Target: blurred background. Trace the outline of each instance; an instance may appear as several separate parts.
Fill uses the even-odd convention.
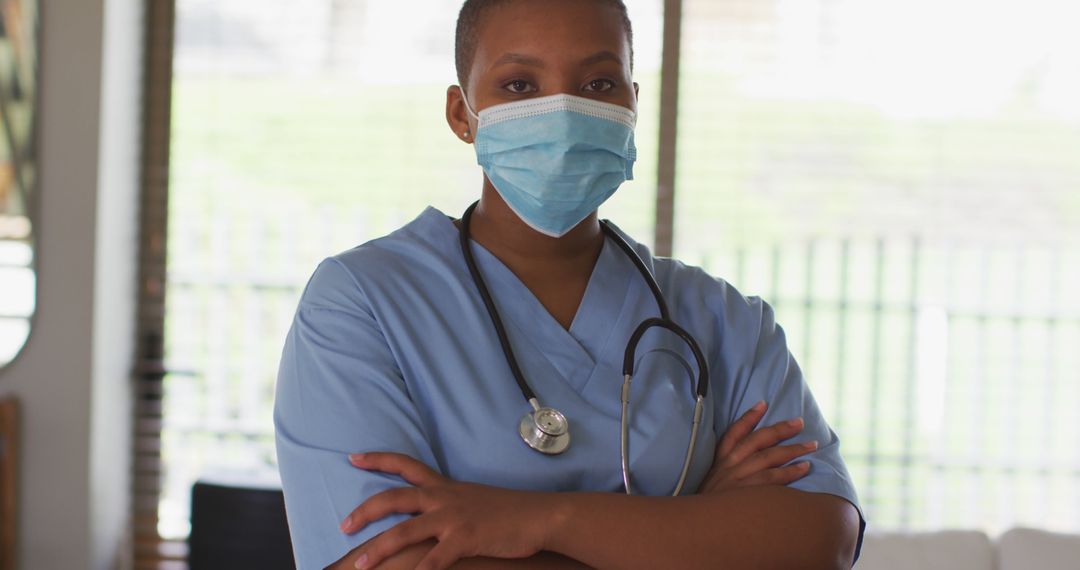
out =
[[[637,176],[600,210],[638,240],[710,272],[772,305],[820,406],[837,433],[871,527],[878,530],[976,529],[995,535],[1019,525],[1080,534],[1080,301],[1080,33],[1080,5],[1066,0],[627,0],[636,38],[636,79],[641,85]],[[173,0],[147,10],[145,153],[160,169],[144,175],[142,283],[158,283],[140,296],[136,367],[134,493],[139,533],[182,542],[190,533],[191,484],[207,476],[271,482],[276,475],[271,414],[277,362],[301,290],[319,260],[399,228],[430,205],[456,216],[477,197],[482,179],[472,147],[458,142],[444,122],[445,89],[454,82],[453,33],[459,2],[443,0]],[[34,279],[32,248],[0,245],[0,360],[13,358],[32,327]],[[146,234],[147,207],[160,213]]]
[[[673,254],[773,304],[822,409],[838,433],[870,521],[877,527],[924,528],[948,526],[1002,530],[1020,522],[1080,532],[1080,425],[1073,419],[1080,388],[1080,322],[1080,36],[1072,32],[1078,8],[1061,2],[686,0],[683,15]],[[270,415],[277,359],[301,289],[318,260],[403,226],[429,204],[455,216],[478,196],[480,175],[471,146],[458,144],[443,120],[446,86],[456,83],[452,64],[456,2],[333,0],[307,2],[178,0],[170,192],[166,353],[172,367],[185,372],[167,376],[162,444],[165,467],[159,529],[170,538],[186,535],[189,485],[205,469],[275,469]],[[636,80],[642,85],[637,177],[601,211],[641,241],[652,244],[655,211],[663,2],[627,2],[636,28]]]

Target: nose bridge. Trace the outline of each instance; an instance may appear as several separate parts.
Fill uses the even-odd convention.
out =
[[[579,69],[575,68],[568,63],[560,63],[556,70],[559,75],[558,79],[552,83],[554,90],[549,94],[554,95],[562,94],[576,96],[581,96],[581,82],[583,79]]]
[[[572,70],[568,69],[563,73],[561,66],[550,72],[558,76],[549,79],[539,94],[541,96],[566,95],[590,99],[582,89],[585,83],[594,79],[610,79],[606,76],[598,76],[591,78],[586,74],[581,73],[580,69],[575,65]],[[637,113],[637,99],[632,83],[624,86],[625,97],[619,99],[605,98],[596,100],[609,103],[613,103]],[[609,78],[613,81],[621,81],[621,78]]]
[[[549,63],[547,71],[550,75],[547,82],[550,89],[545,95],[554,95],[563,94],[580,96],[581,83],[583,76],[579,58],[577,58],[577,54],[567,53],[564,57],[554,58]]]

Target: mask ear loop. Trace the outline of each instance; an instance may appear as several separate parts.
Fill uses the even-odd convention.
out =
[[[478,121],[479,121],[480,117],[473,109],[470,104],[463,87],[459,87],[463,101],[468,112],[471,117]]]

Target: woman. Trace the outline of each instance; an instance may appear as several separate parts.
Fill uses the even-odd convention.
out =
[[[431,208],[401,230],[322,262],[305,291],[283,353],[275,407],[279,461],[295,551],[300,568],[517,568],[637,567],[814,568],[851,567],[862,535],[857,498],[839,453],[838,440],[820,414],[768,306],[691,267],[660,258],[597,220],[596,208],[632,174],[637,87],[632,80],[632,30],[621,0],[467,0],[458,21],[457,64],[460,85],[447,90],[447,121],[457,138],[475,146],[485,174],[480,202],[457,221]],[[634,336],[637,324],[657,317],[664,302],[677,326],[660,325]],[[634,382],[623,392],[624,355],[632,336],[639,337],[629,356]],[[654,276],[662,295],[656,296],[647,281]]]

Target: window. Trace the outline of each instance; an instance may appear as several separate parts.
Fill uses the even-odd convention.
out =
[[[1080,40],[1065,23],[1080,14],[1066,3],[850,0],[685,0],[675,253],[771,302],[821,406],[837,432],[870,523],[877,529],[981,528],[995,533],[1020,524],[1080,532],[1080,433],[1071,411],[1080,394],[1076,347],[1080,338],[1080,107]]]
[[[36,292],[34,210],[36,203],[36,146],[35,119],[37,95],[38,19],[37,2],[5,1],[0,2],[0,369],[12,361],[24,345],[30,333],[32,317],[36,307]]]

